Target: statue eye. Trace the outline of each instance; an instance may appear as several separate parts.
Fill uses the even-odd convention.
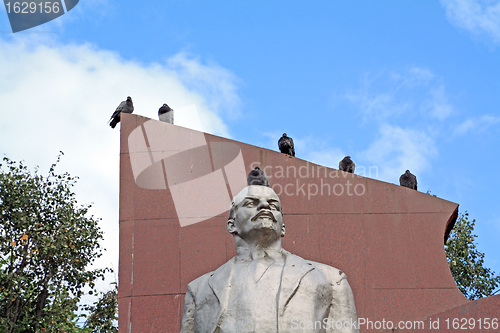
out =
[[[251,200],[247,200],[246,202],[245,200],[244,207],[254,207],[255,205],[255,201]]]

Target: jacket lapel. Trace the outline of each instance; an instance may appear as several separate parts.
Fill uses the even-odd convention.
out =
[[[214,315],[213,329],[209,332],[214,332],[220,320],[220,317],[227,307],[229,299],[229,292],[230,288],[228,288],[229,284],[232,279],[233,270],[235,258],[233,258],[217,269],[211,276],[208,281],[210,287],[217,298],[219,302],[219,307],[216,309],[214,309]]]
[[[295,293],[302,279],[306,274],[315,268],[303,259],[286,251],[284,251],[286,258],[285,264],[282,276],[281,286],[279,298],[279,315],[283,315],[286,307]]]

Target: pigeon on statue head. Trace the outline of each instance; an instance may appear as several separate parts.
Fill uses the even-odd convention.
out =
[[[247,179],[247,184],[250,185],[260,185],[269,187],[269,181],[267,176],[264,171],[260,169],[261,168],[257,166],[248,174]]]

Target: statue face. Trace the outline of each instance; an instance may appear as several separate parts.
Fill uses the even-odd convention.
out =
[[[280,237],[284,236],[285,231],[283,223],[283,218],[279,198],[276,194],[270,187],[255,185],[246,187],[243,191],[239,193],[235,199],[235,208],[234,221],[228,221],[228,229],[231,234],[236,234],[243,239],[259,238],[265,236],[278,239]]]

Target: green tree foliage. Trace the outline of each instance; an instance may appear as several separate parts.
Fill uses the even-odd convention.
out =
[[[103,253],[98,241],[103,239],[98,223],[100,219],[87,215],[90,205],[78,206],[72,189],[78,179],[67,173],[59,174],[54,170],[60,159],[60,154],[56,162],[52,165],[47,176],[39,175],[37,167],[32,173],[22,162],[17,163],[5,157],[0,168],[0,332],[77,332],[75,310],[85,287],[90,287],[91,293],[96,279],[103,278],[107,269],[85,269]]]
[[[99,300],[86,309],[91,312],[86,321],[84,328],[84,332],[95,333],[118,333],[117,322],[118,316],[117,288],[101,294]]]
[[[492,295],[497,287],[500,283],[500,276],[496,276],[489,268],[484,267],[484,254],[476,249],[475,238],[478,236],[473,234],[475,220],[470,221],[467,212],[458,217],[454,226],[445,245],[446,254],[450,269],[458,287],[467,298],[471,300],[487,296]]]

